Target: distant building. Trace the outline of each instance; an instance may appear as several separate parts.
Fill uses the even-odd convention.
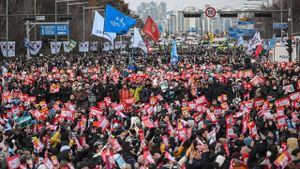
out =
[[[162,2],[158,4],[155,2],[145,3],[143,2],[139,4],[137,8],[137,13],[141,19],[142,19],[145,23],[149,15],[159,26],[160,24],[163,28],[164,26],[167,22],[167,4],[164,2]]]

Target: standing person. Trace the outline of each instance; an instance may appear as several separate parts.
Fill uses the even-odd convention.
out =
[[[132,93],[128,87],[126,83],[124,83],[121,90],[120,89],[119,94],[120,102],[125,102],[126,99],[129,99],[133,97],[133,94]]]

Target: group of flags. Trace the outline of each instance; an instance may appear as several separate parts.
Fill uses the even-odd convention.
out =
[[[131,39],[133,48],[138,48],[142,49],[146,54],[148,50],[147,46],[146,41],[144,41],[138,29],[134,25],[136,24],[136,20],[124,14],[112,6],[107,3],[105,13],[106,13],[105,17],[101,16],[96,10],[95,12],[92,31],[92,35],[103,38],[108,39],[113,46],[114,41],[117,35],[122,35],[126,33],[134,26],[134,34],[132,40]],[[149,38],[156,43],[160,37],[160,33],[162,28],[157,25],[153,19],[149,16],[146,22],[144,27],[141,31]],[[177,51],[176,43],[174,39],[173,46],[171,56],[171,64],[173,65],[177,63],[179,59]],[[31,51],[35,51],[38,49],[26,38],[24,38],[24,47]],[[70,50],[74,49],[77,43],[73,40],[70,39],[68,47]]]
[[[115,39],[117,35],[121,35],[127,33],[130,28],[134,27],[134,34],[132,40],[131,38],[132,47],[142,49],[146,54],[148,50],[147,45],[143,39],[138,29],[134,26],[137,21],[130,17],[125,15],[121,12],[110,5],[106,5],[106,13],[105,18],[96,11],[95,12],[92,34],[93,35],[104,38],[108,40],[113,44]],[[160,31],[161,27],[159,27],[149,15],[148,18],[142,31],[145,35],[155,42],[159,41],[160,35]],[[179,61],[179,57],[177,51],[177,47],[174,39],[171,55],[171,64],[174,65]]]
[[[250,40],[248,45],[247,46],[247,51],[250,52],[254,51],[255,55],[255,56],[259,56],[263,50],[261,36],[260,37],[260,32],[256,32],[252,39]],[[266,45],[267,47],[265,48],[267,52],[268,51],[274,48],[276,43],[276,35],[275,33]],[[237,47],[244,46],[246,46],[246,42],[244,40],[242,36],[239,36],[237,42]]]
[[[125,15],[121,12],[110,5],[106,5],[106,17],[102,17],[96,10],[95,13],[93,26],[92,33],[93,35],[107,39],[113,44],[115,39],[117,35],[122,35],[128,32],[130,28],[134,27],[135,23],[136,25],[136,20],[130,17]],[[155,42],[159,40],[160,36],[160,32],[157,25],[150,16],[149,16],[146,23],[144,28],[142,30],[145,34]],[[133,47],[140,48],[145,52],[147,52],[147,48],[139,32],[135,27],[134,30],[134,35],[132,41],[133,43]]]

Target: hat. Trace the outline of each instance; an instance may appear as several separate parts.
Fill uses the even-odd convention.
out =
[[[102,145],[102,142],[98,140],[99,141],[97,141],[92,145],[95,146]]]
[[[70,150],[70,147],[66,145],[64,146],[62,146],[60,150],[60,152],[66,151]]]
[[[287,140],[287,144],[289,148],[289,150],[290,152],[294,150],[299,148],[299,147],[298,143],[297,138],[291,137],[293,138],[288,138]]]
[[[250,137],[246,137],[243,141],[245,145],[250,146],[253,141],[254,140]]]

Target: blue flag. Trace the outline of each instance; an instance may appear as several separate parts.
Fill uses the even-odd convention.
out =
[[[125,15],[110,5],[106,5],[106,13],[104,23],[104,32],[108,32],[120,34],[124,34],[128,32],[128,30],[136,24],[136,20],[135,20],[132,18]]]
[[[274,34],[272,38],[271,38],[268,46],[268,50],[269,50],[275,47],[276,41],[276,34]]]
[[[24,47],[33,51],[36,50],[34,48],[28,39],[29,38],[24,38]]]
[[[243,45],[244,45],[244,40],[242,36],[239,36],[237,44],[237,47],[239,47]]]
[[[173,45],[171,55],[171,65],[173,65],[177,64],[178,60],[179,62],[179,57],[177,51],[176,41],[174,39],[173,41]]]

